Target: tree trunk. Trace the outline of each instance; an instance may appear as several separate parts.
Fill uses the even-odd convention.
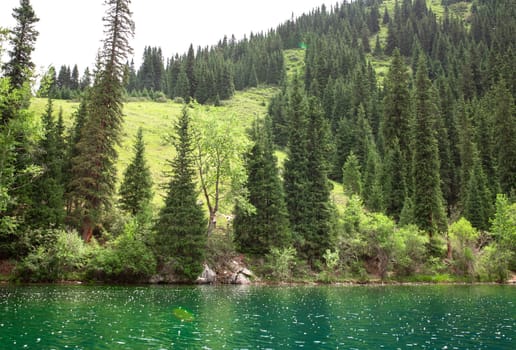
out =
[[[212,211],[210,211],[210,215],[208,229],[208,236],[211,235],[211,234],[216,227],[216,220],[217,222],[216,216],[216,212]]]
[[[85,218],[83,222],[82,229],[82,237],[85,243],[86,241],[86,243],[90,242],[93,235],[93,226],[90,219],[89,218]]]

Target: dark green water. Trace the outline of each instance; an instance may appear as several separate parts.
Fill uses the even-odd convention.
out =
[[[298,349],[516,349],[516,286],[458,286],[276,287],[169,287],[45,286],[0,286],[0,349]],[[186,313],[173,311],[178,307],[191,311],[190,322],[177,318]]]

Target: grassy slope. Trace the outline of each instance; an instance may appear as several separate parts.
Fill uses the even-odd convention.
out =
[[[379,36],[381,46],[385,49],[388,32],[387,25],[382,25],[382,18],[386,7],[392,20],[394,13],[394,8],[395,0],[384,0],[379,8],[380,16],[380,30],[378,34]],[[382,84],[383,80],[387,73],[390,63],[390,57],[375,57],[371,54],[367,54],[367,58],[371,63],[376,71],[378,83]],[[460,18],[465,19],[469,16],[471,8],[471,2],[459,2],[449,6],[450,15]],[[442,18],[444,15],[445,9],[441,4],[441,0],[427,0],[427,5],[436,15],[438,19]],[[369,38],[371,50],[373,50],[376,42],[376,34]],[[398,2],[401,7],[401,1]]]
[[[124,107],[124,127],[122,137],[122,143],[119,149],[118,172],[119,180],[122,176],[124,170],[131,160],[133,152],[132,147],[136,133],[139,127],[143,128],[146,147],[146,157],[151,170],[155,186],[154,192],[161,195],[161,184],[165,183],[164,173],[167,169],[167,160],[173,159],[175,152],[173,147],[166,141],[166,137],[173,131],[174,122],[181,112],[182,105],[171,101],[163,103],[149,101],[127,102]],[[278,89],[273,87],[260,87],[241,92],[237,92],[231,100],[223,102],[221,107],[196,105],[193,113],[210,114],[216,114],[220,118],[226,118],[230,116],[237,116],[237,120],[244,126],[250,125],[255,116],[265,115],[267,102]],[[54,110],[63,109],[63,114],[67,127],[72,126],[73,114],[78,106],[78,102],[71,102],[57,99],[54,103]],[[42,115],[48,100],[36,98],[32,100],[31,108],[37,116]],[[155,198],[155,204],[161,204],[162,198],[158,195]]]

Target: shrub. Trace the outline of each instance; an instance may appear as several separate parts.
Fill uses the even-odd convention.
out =
[[[104,247],[97,247],[94,251],[87,267],[87,276],[93,280],[120,282],[143,282],[156,272],[156,259],[151,249],[145,245],[138,230],[140,229],[136,219],[126,224],[124,232],[113,241]]]
[[[449,234],[451,242],[454,267],[457,272],[462,275],[472,275],[474,272],[475,255],[474,254],[475,244],[479,236],[478,232],[467,219],[461,217],[461,219],[449,226]]]
[[[394,261],[394,272],[399,276],[408,276],[413,274],[418,271],[425,261],[426,245],[428,242],[428,236],[419,230],[417,226],[413,225],[406,225],[395,231],[394,241],[398,242],[395,246],[396,250],[394,253],[395,258]]]
[[[507,268],[507,262],[510,258],[511,252],[501,249],[500,250],[496,243],[486,247],[482,252],[478,261],[477,272],[481,281],[494,281],[502,283],[507,281],[509,277],[509,272]]]
[[[295,248],[291,247],[287,247],[285,248],[272,248],[270,253],[266,256],[266,260],[271,269],[271,276],[276,279],[283,281],[291,279],[292,275],[292,270],[295,265],[295,262],[297,253]]]
[[[38,234],[46,235],[47,239],[43,240],[43,243],[35,247],[17,266],[15,270],[15,277],[25,282],[52,282],[65,279],[71,274],[80,271],[86,262],[87,249],[79,235],[75,232],[69,232],[62,230],[39,230]],[[55,240],[48,239],[48,237],[54,237]]]

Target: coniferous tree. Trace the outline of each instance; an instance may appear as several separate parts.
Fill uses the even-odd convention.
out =
[[[234,231],[234,239],[241,252],[265,255],[274,247],[282,248],[291,243],[291,237],[283,189],[280,179],[272,140],[271,120],[267,118],[263,121],[255,121],[251,137],[255,144],[246,157],[246,168],[248,176],[247,182],[248,196],[249,203],[254,207],[253,211],[246,210],[237,203],[233,225]]]
[[[307,154],[307,107],[306,98],[303,92],[299,78],[295,75],[292,88],[289,95],[288,110],[288,118],[289,132],[287,155],[284,166],[284,181],[285,195],[289,218],[294,240],[298,248],[303,244],[304,237],[308,236],[309,224],[309,200],[307,190],[309,184],[307,176],[308,171]]]
[[[49,98],[46,110],[42,118],[44,130],[44,135],[39,144],[39,153],[37,157],[37,164],[42,167],[43,171],[40,177],[35,180],[31,185],[31,204],[28,211],[26,224],[32,227],[43,228],[55,228],[60,227],[63,223],[65,215],[63,195],[64,189],[62,173],[64,160],[62,151],[63,139],[62,130],[60,125],[56,124],[53,115],[53,103]]]
[[[39,20],[34,11],[29,0],[20,0],[20,6],[13,10],[13,16],[17,23],[11,33],[11,44],[12,48],[9,52],[10,59],[3,67],[6,76],[10,78],[10,83],[12,88],[21,88],[24,83],[28,81],[35,66],[31,59],[31,55],[35,48],[35,43],[39,32],[33,27]]]
[[[152,191],[152,182],[150,170],[145,159],[145,145],[143,139],[143,131],[141,127],[137,131],[136,139],[133,147],[134,155],[132,160],[125,171],[123,180],[119,191],[120,197],[120,204],[122,208],[130,213],[134,216],[143,212],[150,203],[153,194]]]
[[[308,186],[306,190],[308,193],[308,204],[309,214],[308,219],[310,224],[301,249],[301,254],[311,263],[312,267],[317,266],[317,262],[322,262],[325,251],[332,247],[334,209],[330,197],[330,186],[328,178],[328,172],[329,168],[325,151],[325,145],[328,141],[328,135],[329,129],[325,128],[322,108],[318,99],[312,96],[309,102],[308,118],[307,147],[307,154]]]
[[[387,175],[385,191],[385,202],[388,214],[398,218],[408,192],[407,186],[409,177],[411,173],[412,152],[411,141],[411,123],[412,125],[411,99],[408,87],[408,76],[407,69],[398,50],[395,49],[388,74],[385,81],[385,92],[383,112],[383,117],[380,123],[380,131],[381,147],[386,160],[384,166],[384,173]],[[397,178],[393,174],[401,177]]]
[[[132,51],[129,45],[129,40],[133,35],[134,27],[129,6],[130,0],[106,0],[107,12],[104,18],[105,24],[105,38],[97,63],[98,69],[96,73],[94,85],[91,90],[87,110],[87,119],[82,130],[77,147],[79,153],[72,161],[72,191],[76,205],[75,210],[80,219],[83,239],[88,242],[91,238],[94,230],[100,223],[102,215],[111,205],[111,200],[115,190],[117,152],[115,148],[119,141],[122,124],[122,114],[124,85],[123,78],[128,54]]]
[[[489,221],[493,212],[492,204],[493,200],[487,183],[487,179],[483,170],[481,162],[475,148],[473,156],[473,162],[466,187],[466,193],[464,201],[464,217],[476,228],[482,230],[488,230],[490,225]]]
[[[176,158],[170,162],[172,170],[170,181],[167,187],[167,193],[164,206],[161,210],[155,227],[156,235],[156,248],[163,262],[172,263],[172,267],[182,280],[192,281],[201,274],[205,252],[207,222],[202,208],[198,203],[197,192],[195,182],[195,169],[191,123],[186,104],[175,126],[176,136],[174,140],[174,145],[176,149]]]
[[[362,180],[361,169],[359,161],[356,155],[352,151],[348,156],[346,161],[343,167],[343,180],[344,192],[347,196],[351,197],[353,195],[361,195],[362,191]]]
[[[493,114],[495,129],[494,134],[495,136],[495,153],[497,158],[498,172],[500,186],[503,192],[508,195],[516,189],[516,111],[514,98],[508,89],[504,80],[502,80],[493,88],[494,102],[494,116]]]
[[[407,176],[403,158],[397,138],[395,138],[392,143],[385,156],[383,170],[383,174],[384,202],[386,207],[387,213],[393,216],[395,220],[399,219],[408,195]]]
[[[432,237],[446,226],[446,219],[444,211],[440,180],[439,150],[436,135],[436,119],[438,111],[434,101],[433,90],[428,75],[425,58],[421,55],[418,66],[415,82],[415,108],[414,141],[414,162],[413,166],[414,182],[414,214],[416,222],[420,228],[427,232]]]

